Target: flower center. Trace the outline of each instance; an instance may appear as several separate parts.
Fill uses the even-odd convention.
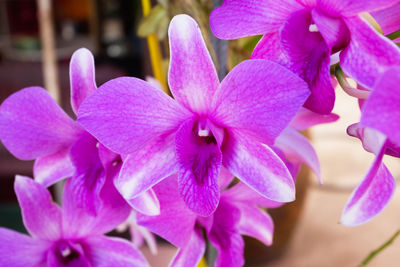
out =
[[[201,144],[217,144],[216,138],[215,138],[211,129],[210,128],[208,120],[200,119],[197,124],[197,130],[195,127],[194,131],[197,132],[198,139]]]
[[[309,32],[319,32],[318,28],[316,24],[310,24],[309,27]]]
[[[59,243],[58,243],[55,249],[55,254],[60,263],[66,264],[74,260],[74,259],[78,259],[80,256],[79,252],[74,249],[69,243],[70,242],[63,241]]]

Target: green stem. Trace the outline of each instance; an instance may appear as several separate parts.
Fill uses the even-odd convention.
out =
[[[372,259],[389,246],[393,243],[396,238],[400,235],[400,230],[398,230],[391,238],[378,248],[370,253],[367,258],[366,257],[362,263],[361,263],[360,267],[366,266]]]
[[[391,33],[385,36],[388,38],[392,40],[394,40],[400,37],[400,30],[398,30],[396,31]]]

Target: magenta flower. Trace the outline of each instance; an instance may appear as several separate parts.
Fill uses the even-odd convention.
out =
[[[243,266],[244,262],[243,252],[244,246],[242,235],[254,237],[267,245],[271,245],[273,234],[273,222],[270,216],[258,207],[277,207],[283,204],[267,200],[250,189],[245,184],[240,183],[229,189],[222,192],[220,202],[214,214],[209,217],[201,217],[189,210],[180,197],[176,177],[172,176],[155,185],[154,189],[160,201],[161,209],[160,215],[155,216],[137,215],[138,223],[164,238],[179,248],[170,266],[196,266],[205,253],[206,243],[203,233],[203,228],[209,240],[217,249],[218,255],[215,266]],[[234,177],[223,169],[220,177],[220,188],[224,188]]]
[[[113,180],[118,173],[119,168],[115,171],[115,167],[123,165],[120,156],[110,151],[102,145],[64,112],[44,89],[39,87],[29,87],[15,93],[6,99],[0,107],[0,139],[8,150],[16,157],[23,160],[31,160],[36,159],[34,166],[34,179],[43,185],[49,186],[64,178],[72,177],[73,188],[77,198],[81,199],[81,207],[95,216],[100,205],[107,204],[106,200],[102,202],[99,196],[107,179]],[[75,114],[85,98],[96,90],[94,74],[94,58],[88,49],[79,49],[73,54],[70,64],[71,96],[71,104]],[[150,191],[139,198],[128,201],[132,206],[140,211],[157,215],[159,209],[157,200]],[[121,206],[129,215],[129,208],[124,206],[125,202],[121,197]]]
[[[364,149],[375,154],[375,159],[367,174],[363,180],[353,192],[344,209],[341,220],[343,224],[350,225],[356,225],[364,223],[370,220],[381,212],[386,206],[390,200],[395,190],[395,181],[387,168],[382,162],[384,154],[396,157],[400,157],[400,113],[399,109],[400,105],[400,77],[399,79],[400,68],[391,68],[381,76],[368,98],[362,107],[362,113],[361,122],[349,127],[348,132],[350,135],[360,138],[363,144]]]
[[[386,8],[398,2],[398,0],[362,0],[348,1],[326,0],[262,0],[258,1],[246,0],[225,0],[221,6],[214,10],[210,16],[210,25],[212,30],[217,37],[225,39],[233,39],[241,37],[262,34],[264,35],[252,53],[252,58],[263,58],[272,60],[287,67],[302,77],[309,85],[312,92],[304,106],[310,109],[323,114],[329,114],[334,106],[335,95],[330,76],[331,55],[340,52],[340,64],[343,70],[361,84],[371,89],[377,78],[388,66],[400,64],[400,49],[392,42],[377,32],[359,16],[360,13],[375,11]]]
[[[269,146],[290,121],[309,95],[309,91],[305,82],[288,70],[278,64],[265,60],[252,60],[243,62],[233,69],[220,84],[214,67],[196,22],[187,15],[178,15],[171,21],[169,32],[171,55],[169,74],[169,84],[175,100],[143,81],[135,78],[119,78],[106,83],[83,103],[79,111],[78,121],[103,144],[116,153],[129,154],[124,162],[117,184],[124,197],[128,199],[138,196],[168,176],[178,172],[180,194],[189,208],[200,215],[205,216],[211,215],[218,205],[220,191],[217,179],[222,165],[238,178],[265,197],[282,202],[292,201],[295,197],[293,180],[285,165]]]
[[[138,250],[134,248],[132,244],[123,239],[103,236],[103,234],[114,228],[126,218],[114,210],[100,207],[97,217],[88,216],[86,212],[80,212],[78,200],[73,197],[71,178],[66,183],[63,201],[63,209],[52,203],[50,194],[43,185],[37,183],[30,178],[17,176],[15,182],[15,191],[21,207],[24,225],[32,237],[0,227],[0,266],[7,266],[84,266],[147,266],[147,262]],[[113,204],[119,205],[118,199],[108,198],[112,202],[116,200]]]

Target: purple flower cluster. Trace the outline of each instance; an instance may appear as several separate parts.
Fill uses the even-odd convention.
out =
[[[16,176],[15,189],[22,211],[24,222],[30,237],[0,227],[0,266],[147,266],[147,262],[132,242],[103,235],[127,221],[133,227],[131,233],[141,233],[155,251],[154,240],[147,231],[155,233],[179,248],[170,266],[195,266],[205,254],[207,240],[217,248],[216,266],[243,266],[244,235],[253,237],[268,245],[273,244],[273,221],[263,208],[275,208],[295,199],[295,183],[301,164],[306,163],[321,181],[319,161],[313,147],[300,132],[314,125],[338,120],[338,116],[331,113],[335,100],[330,65],[338,63],[346,74],[356,80],[368,98],[359,100],[362,113],[361,122],[348,127],[348,133],[360,139],[365,149],[375,154],[376,158],[364,180],[355,190],[342,215],[342,223],[349,225],[361,224],[371,219],[385,207],[393,193],[395,185],[393,177],[382,162],[383,154],[400,157],[400,49],[390,40],[376,31],[360,16],[361,12],[370,12],[387,32],[400,26],[398,18],[391,14],[400,8],[399,1],[389,0],[374,1],[292,0],[227,0],[210,14],[210,25],[216,37],[230,39],[253,35],[264,34],[252,54],[252,58],[237,65],[220,81],[198,26],[187,14],[173,17],[169,28],[170,62],[168,79],[173,99],[152,83],[130,77],[119,77],[96,88],[93,57],[87,49],[80,49],[72,56],[70,66],[71,104],[78,120],[71,119],[41,87],[28,87],[12,95],[0,105],[0,140],[12,154],[21,160],[34,160],[34,179]],[[62,208],[53,203],[46,187],[65,180]],[[133,236],[134,243],[139,244],[143,237]]]

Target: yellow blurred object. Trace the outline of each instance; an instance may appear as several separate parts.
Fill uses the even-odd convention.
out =
[[[167,93],[168,93],[166,82],[166,77],[162,64],[163,60],[162,59],[160,47],[156,34],[152,34],[147,37],[147,41],[148,45],[152,68],[153,72],[153,76],[159,81],[162,86],[163,90]],[[150,13],[151,9],[151,4],[150,0],[142,0],[142,4],[143,16],[147,16]]]
[[[198,265],[196,266],[199,267],[207,267],[207,265],[205,259],[206,258],[202,258]]]

